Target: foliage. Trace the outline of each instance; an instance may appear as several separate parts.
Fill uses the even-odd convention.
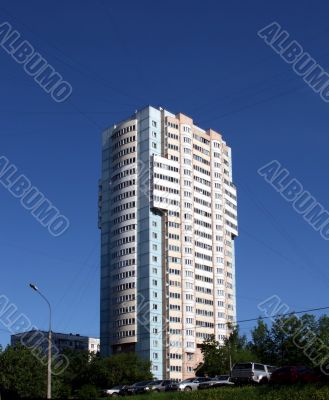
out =
[[[98,392],[95,386],[91,385],[84,385],[77,391],[78,398],[82,400],[95,399],[98,397]]]
[[[107,373],[107,382],[108,386],[119,384],[131,384],[138,381],[149,380],[154,378],[150,371],[151,366],[151,362],[141,359],[136,353],[121,353],[108,358],[104,359],[104,366]]]
[[[253,353],[248,345],[247,338],[245,335],[240,335],[238,326],[236,326],[232,331],[229,337],[224,342],[224,347],[227,349],[226,354],[229,354],[231,357],[231,361],[228,365],[229,368],[231,363],[233,365],[238,362],[244,362],[252,360],[258,361],[257,356]],[[230,367],[228,370],[229,371]]]
[[[224,353],[225,351],[219,344],[216,340],[214,334],[210,338],[205,340],[202,345],[201,350],[203,357],[204,362],[196,369],[196,375],[199,376],[207,375],[212,376],[223,372],[227,366],[227,358]]]
[[[237,362],[254,361],[278,366],[289,365],[302,365],[314,367],[317,361],[326,357],[329,361],[329,316],[316,317],[306,314],[299,318],[294,315],[279,317],[269,326],[261,318],[251,333],[249,343],[246,336],[240,334],[238,327],[232,328],[230,336],[221,344],[213,336],[203,342],[201,349],[204,357],[204,363],[197,368],[195,372],[198,376],[207,375],[211,376],[228,373],[231,365]],[[97,354],[81,351],[65,351],[69,361],[69,366],[62,374],[53,376],[53,398],[71,398],[77,394],[82,398],[95,397],[98,389],[109,388],[118,384],[129,384],[139,381],[153,379],[150,371],[151,363],[138,357],[135,353],[123,353],[104,358]],[[46,365],[37,360],[30,350],[20,346],[12,347],[8,346],[5,350],[0,349],[0,391],[4,398],[32,398],[45,397],[47,384],[47,376]],[[287,388],[274,392],[269,388],[247,388],[241,389],[236,388],[230,392],[227,388],[217,392],[215,398],[210,390],[207,395],[201,392],[189,394],[189,399],[219,399],[227,400],[243,398],[242,392],[250,400],[257,398],[276,400],[297,398],[301,400],[305,399],[320,400],[329,398],[328,389],[304,389],[299,393],[297,389]],[[171,400],[176,398],[185,399],[185,393],[168,395]],[[312,350],[313,361],[304,349]],[[303,394],[309,390],[308,397]],[[259,390],[265,390],[262,394]],[[152,399],[152,395],[147,398]]]
[[[258,360],[265,364],[273,364],[273,360],[275,352],[274,344],[270,336],[270,331],[267,325],[260,319],[257,326],[251,331],[252,342],[249,343],[249,347],[251,351],[255,354]]]
[[[29,349],[21,346],[12,347],[8,346],[4,351],[0,353],[0,390],[4,398],[25,398],[23,397],[38,398],[45,397],[47,385],[46,383],[47,371],[46,366],[36,359]]]
[[[248,343],[246,336],[240,335],[238,326],[231,330],[230,336],[226,339],[222,345],[212,336],[202,344],[201,350],[205,361],[196,369],[196,374],[200,376],[205,375],[212,376],[229,372],[230,366],[237,362],[252,361],[276,366],[293,365],[304,365],[310,367],[317,367],[320,360],[326,359],[329,360],[329,317],[323,316],[317,319],[313,315],[305,314],[299,318],[295,315],[283,316],[277,318],[270,327],[261,319],[259,319],[256,326],[251,332],[251,339]],[[308,352],[303,350],[308,348]],[[325,364],[329,366],[329,361]]]
[[[291,365],[303,365],[311,367],[317,366],[317,360],[329,356],[329,317],[323,316],[317,320],[313,315],[305,314],[299,318],[295,315],[283,316],[277,318],[270,328],[260,319],[257,325],[251,332],[252,340],[249,344],[249,348],[257,355],[261,362],[278,366]],[[308,347],[312,347],[314,352],[318,352],[318,356],[313,363],[306,351],[303,350]]]
[[[111,387],[117,384],[122,383],[130,384],[140,380],[146,380],[154,378],[150,372],[151,363],[142,359],[133,353],[125,353],[103,358],[98,354],[90,353],[86,351],[78,351],[68,350],[65,353],[69,360],[68,368],[59,376],[53,374],[52,385],[52,393],[54,398],[69,398],[78,393],[79,398],[96,398],[98,389]],[[44,398],[46,394],[47,382],[47,370],[46,366],[36,359],[29,349],[21,346],[13,347],[8,346],[6,350],[0,353],[0,390],[4,398]]]
[[[130,384],[139,381],[152,379],[153,377],[150,371],[151,363],[142,359],[134,353],[123,353],[104,358],[99,355],[82,351],[79,352],[70,350],[65,353],[69,360],[69,366],[58,379],[59,382],[57,396],[61,398],[67,397],[73,393],[80,393],[81,389],[83,393],[87,393],[92,387],[98,389],[109,388],[118,384]]]
[[[221,374],[229,373],[231,365],[235,363],[253,360],[257,361],[257,357],[251,350],[248,344],[246,336],[240,336],[238,326],[231,331],[230,337],[225,340],[223,346],[212,336],[202,344],[201,351],[203,355],[204,361],[196,370],[196,374],[200,376],[205,375],[213,376]]]
[[[173,393],[153,394],[147,395],[147,400],[260,400],[325,400],[329,399],[329,387],[319,387],[311,385],[307,386],[297,386],[277,388],[272,388],[268,386],[262,387],[254,387],[250,386],[229,388],[222,388],[184,393]],[[133,400],[145,400],[145,395],[133,397]]]

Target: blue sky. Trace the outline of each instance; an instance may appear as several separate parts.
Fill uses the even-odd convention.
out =
[[[46,2],[33,0],[28,2],[3,0],[0,6],[1,23],[7,20],[73,86],[73,95],[64,103],[55,103],[4,50],[0,49],[1,81],[0,136],[1,155],[5,156],[70,219],[71,227],[62,237],[54,238],[34,219],[7,190],[0,186],[0,262],[2,275],[0,290],[39,328],[47,328],[47,311],[41,299],[27,287],[29,282],[37,282],[52,302],[54,311],[53,330],[92,335],[99,335],[99,232],[97,228],[97,182],[100,175],[100,150],[102,129],[128,116],[137,109],[149,104],[192,116],[198,125],[220,131],[233,150],[234,180],[238,188],[240,235],[236,242],[237,299],[239,320],[259,316],[257,304],[275,293],[294,310],[328,305],[329,272],[327,266],[329,242],[323,240],[256,171],[275,158],[300,181],[325,208],[329,208],[328,193],[329,104],[322,101],[265,42],[257,36],[257,31],[275,20],[326,69],[329,61],[327,17],[329,6],[325,1],[312,2],[214,1],[168,1],[162,3],[149,0],[112,2],[103,0]],[[0,343],[7,344],[10,335],[0,330]],[[242,331],[246,333],[252,324],[241,324]]]

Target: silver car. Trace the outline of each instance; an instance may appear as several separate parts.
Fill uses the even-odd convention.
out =
[[[198,389],[200,390],[205,389],[216,388],[226,386],[234,386],[234,384],[231,379],[229,375],[222,375],[218,376],[214,377],[216,378],[211,378],[209,379],[205,382],[199,384]]]
[[[145,389],[146,391],[163,392],[168,391],[172,391],[177,390],[178,386],[174,381],[170,380],[158,380],[151,382]]]
[[[120,393],[125,386],[123,385],[119,385],[109,389],[107,389],[103,390],[103,395],[106,397],[119,397]]]
[[[200,383],[204,382],[209,381],[209,378],[201,377],[197,377],[195,378],[191,378],[184,380],[178,384],[178,390],[181,391],[193,391],[197,390]]]

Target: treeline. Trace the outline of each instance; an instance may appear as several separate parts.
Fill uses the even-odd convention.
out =
[[[90,399],[99,397],[99,389],[110,388],[117,384],[131,384],[137,381],[153,379],[150,370],[151,366],[150,362],[143,360],[133,353],[125,353],[103,358],[98,354],[90,353],[86,351],[66,351],[65,354],[69,361],[67,368],[57,376],[55,368],[52,380],[52,398],[71,398]],[[47,387],[47,366],[36,358],[29,349],[19,346],[13,347],[9,346],[0,353],[0,392],[2,400],[22,398],[45,398]]]
[[[329,317],[325,316],[317,318],[312,315],[306,314],[299,318],[294,315],[277,318],[270,326],[261,319],[251,333],[248,339],[246,335],[241,335],[238,327],[233,328],[230,337],[225,340],[224,345],[220,346],[213,336],[202,344],[204,363],[195,370],[195,375],[200,376],[207,375],[211,376],[229,373],[231,365],[238,362],[252,361],[275,366],[294,365],[302,365],[318,368],[329,375]],[[140,358],[135,353],[125,353],[103,358],[99,355],[82,351],[66,351],[65,355],[69,360],[67,368],[59,373],[54,369],[52,393],[54,398],[76,398],[87,399],[99,397],[99,389],[110,388],[118,384],[130,384],[139,381],[152,379],[151,368],[151,363]],[[21,346],[13,347],[9,346],[4,350],[0,349],[0,391],[1,399],[34,398],[45,398],[47,385],[47,367],[45,362],[41,363],[30,350]]]
[[[230,371],[230,366],[237,362],[253,361],[276,366],[301,365],[319,369],[324,373],[329,373],[329,316],[322,316],[317,319],[314,315],[306,314],[298,318],[296,315],[277,317],[270,327],[264,320],[259,320],[256,326],[251,332],[249,340],[246,335],[241,335],[239,331],[239,327],[232,327],[232,333],[222,346],[212,337],[204,342],[202,346],[202,350],[204,357],[204,363],[197,368],[196,373],[201,375],[205,374],[212,375],[227,373]]]

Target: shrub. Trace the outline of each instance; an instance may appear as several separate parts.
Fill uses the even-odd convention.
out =
[[[81,388],[78,392],[78,398],[82,400],[98,399],[97,398],[98,396],[98,392],[96,387],[92,385],[85,385],[81,387]]]

